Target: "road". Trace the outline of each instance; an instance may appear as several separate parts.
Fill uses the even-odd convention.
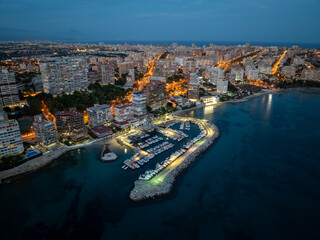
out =
[[[160,58],[163,53],[161,53],[155,57],[148,65],[148,68],[143,77],[139,82],[138,80],[138,87],[139,91],[143,91],[143,90],[145,86],[149,81],[149,79],[153,76],[153,72],[155,68],[155,64],[158,59]]]
[[[279,63],[280,65],[281,61],[285,56],[287,52],[287,50],[283,52],[283,53],[278,60],[274,65],[272,68],[271,73],[273,75],[277,73],[279,68]]]
[[[250,52],[234,58],[226,62],[219,63],[215,68],[223,68],[225,69],[232,64],[233,64],[238,61],[240,61],[240,59],[245,57],[250,56],[250,55],[259,53],[262,50],[260,50],[256,51]]]

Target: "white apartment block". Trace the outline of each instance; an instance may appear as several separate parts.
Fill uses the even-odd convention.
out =
[[[94,127],[99,126],[104,124],[108,121],[111,121],[112,119],[111,111],[111,107],[107,105],[104,104],[104,105],[95,104],[94,107],[87,108],[88,119],[89,125],[90,127]]]
[[[131,104],[120,104],[114,107],[115,114],[115,121],[119,123],[126,122],[132,120],[134,116],[133,109]]]
[[[15,106],[20,105],[20,103],[17,86],[15,79],[14,73],[8,72],[7,70],[3,69],[0,73],[0,104],[2,107],[7,106]]]
[[[135,116],[142,116],[146,114],[146,94],[142,92],[136,92],[132,93],[132,109]]]
[[[226,80],[222,78],[220,78],[219,80],[218,78],[217,85],[217,92],[220,93],[226,93],[228,90],[228,80]]]
[[[0,158],[9,155],[22,153],[24,150],[23,142],[22,142],[20,130],[18,122],[15,120],[0,120]]]
[[[88,70],[85,59],[82,57],[57,57],[53,58],[49,58],[43,59],[39,61],[40,69],[43,82],[43,86],[44,92],[49,93],[53,95],[58,95],[64,93],[71,93],[75,91],[87,89],[89,83],[87,74]]]

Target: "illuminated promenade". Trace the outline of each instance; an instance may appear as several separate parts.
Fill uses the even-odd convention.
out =
[[[136,180],[135,185],[130,194],[130,199],[136,201],[152,198],[156,196],[160,196],[166,194],[168,194],[171,190],[176,177],[179,173],[185,169],[204,151],[219,137],[219,130],[212,122],[205,120],[201,120],[189,119],[198,122],[202,124],[206,131],[207,135],[198,141],[186,152],[164,169],[151,179],[147,181],[143,180]]]

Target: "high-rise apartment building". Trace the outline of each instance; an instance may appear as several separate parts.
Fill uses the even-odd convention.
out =
[[[122,62],[124,63],[120,63],[119,66],[119,75],[121,78],[122,74],[125,74],[129,72],[129,70],[134,68],[134,63],[132,62]]]
[[[37,142],[42,145],[48,149],[52,149],[56,147],[56,142],[57,144],[58,140],[55,123],[45,120],[42,116],[38,115],[34,116],[34,121],[33,126]]]
[[[194,82],[190,82],[188,86],[188,99],[191,100],[199,100],[199,89],[200,87],[198,83]]]
[[[52,58],[46,58],[39,61],[40,68],[43,84],[44,92],[49,93],[53,95],[58,95],[64,93],[71,93],[75,91],[87,89],[89,83],[87,74],[88,70],[85,59],[82,57],[56,57]]]
[[[228,90],[228,80],[223,79],[225,78],[220,78],[219,80],[218,78],[217,87],[217,92],[220,93],[226,93]]]
[[[20,103],[17,86],[15,79],[14,73],[8,72],[7,70],[3,69],[0,73],[0,105],[4,107],[5,106],[15,106],[20,105]]]
[[[101,82],[103,85],[108,84],[114,84],[115,82],[115,77],[114,64],[111,62],[107,62],[107,63],[103,65],[102,64],[100,68],[101,70]]]
[[[75,111],[76,110],[71,110],[69,111],[59,111],[54,114],[56,121],[57,129],[58,133],[68,133],[77,132],[79,133],[84,131],[85,127],[84,122],[83,113]]]
[[[126,82],[125,86],[131,88],[132,88],[135,80],[135,69],[130,69],[128,75],[126,79]]]
[[[94,107],[91,107],[87,109],[88,119],[89,125],[90,127],[94,127],[102,125],[108,121],[111,121],[112,119],[111,111],[111,107],[107,105],[104,104],[104,105],[95,104]]]
[[[142,92],[139,91],[137,92],[132,93],[132,106],[133,112],[135,116],[142,116],[146,114],[146,94]]]
[[[22,142],[20,130],[18,122],[15,120],[8,120],[6,113],[4,113],[1,109],[0,114],[0,158],[6,156],[14,154],[19,154],[23,152],[24,150],[23,142]]]
[[[231,69],[231,75],[235,75],[234,76],[235,81],[242,81],[243,79],[244,74],[244,70],[243,69],[238,67],[235,67]]]
[[[67,137],[73,141],[74,142],[80,142],[88,138],[86,136],[86,131],[84,122],[83,113],[77,111],[73,109],[68,110],[70,111],[60,111],[55,113],[56,122],[57,130],[60,135],[60,136]]]
[[[208,80],[209,78],[209,82],[213,84],[217,84],[218,79],[223,78],[224,78],[225,72],[226,71],[222,68],[216,68],[212,66],[207,66],[209,67],[206,67],[205,71],[205,75]]]
[[[163,105],[166,101],[166,78],[162,77],[152,77],[148,80],[150,80],[150,82],[146,84],[146,104],[152,107],[158,105]]]
[[[115,121],[119,123],[126,122],[127,122],[133,119],[133,112],[132,105],[130,104],[120,104],[114,107],[115,114]]]

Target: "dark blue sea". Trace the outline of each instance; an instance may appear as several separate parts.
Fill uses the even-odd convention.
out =
[[[138,44],[147,45],[170,45],[175,42],[179,44],[180,45],[188,46],[192,46],[193,42],[197,47],[207,46],[207,48],[210,44],[214,44],[218,46],[231,46],[244,45],[247,43],[244,41],[155,41],[139,40],[141,41],[135,40],[129,40],[125,41],[123,40],[121,41],[104,41],[105,44],[122,44],[122,45],[126,43],[132,45]],[[271,46],[284,47],[289,48],[293,46],[298,46],[304,49],[320,49],[320,43],[315,43],[317,42],[312,43],[296,42],[248,42],[253,46],[262,46],[266,47]],[[100,42],[94,41],[88,43],[97,44]]]
[[[122,162],[131,152],[124,153],[124,150],[111,145],[112,150],[121,155],[116,162],[104,163],[99,160],[101,146],[93,146],[71,152],[55,161],[50,165],[32,174],[14,179],[10,183],[0,184],[0,239],[6,240],[15,239],[162,239],[314,239],[320,239],[320,186],[320,92],[311,90],[295,90],[291,92],[266,95],[240,103],[230,103],[189,112],[187,115],[211,120],[220,128],[221,136],[211,148],[204,153],[178,178],[170,195],[155,199],[141,202],[132,202],[128,197],[137,173],[121,170]]]

